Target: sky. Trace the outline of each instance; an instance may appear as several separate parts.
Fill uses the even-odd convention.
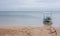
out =
[[[60,11],[60,0],[0,0],[0,11]]]

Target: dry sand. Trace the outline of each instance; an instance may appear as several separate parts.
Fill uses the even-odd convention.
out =
[[[0,27],[0,36],[52,36],[52,34],[49,34],[49,30],[45,29],[47,28],[39,27]],[[60,36],[60,27],[55,27],[55,28],[57,32],[57,36]],[[53,32],[53,36],[56,36],[55,32],[54,34]]]

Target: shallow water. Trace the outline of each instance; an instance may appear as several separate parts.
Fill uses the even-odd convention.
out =
[[[43,18],[43,12],[37,11],[0,11],[0,24],[1,26],[5,25],[9,26],[7,25],[16,26],[43,26],[43,22],[42,24]],[[60,14],[60,13],[53,12],[53,15],[51,16],[53,20],[52,20],[54,24],[52,25],[56,26],[60,26],[60,23],[59,25],[60,22],[58,21],[60,21],[59,17],[60,18],[59,16]]]

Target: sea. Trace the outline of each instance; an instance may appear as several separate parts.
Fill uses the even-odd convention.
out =
[[[54,13],[48,12],[48,14],[44,14],[46,13],[43,11],[0,11],[0,26],[43,26],[43,20],[45,16],[50,16],[52,18],[53,26],[60,26],[60,13],[58,12],[52,12]]]

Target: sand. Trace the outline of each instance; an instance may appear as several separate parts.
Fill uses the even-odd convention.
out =
[[[56,34],[55,33],[51,34],[49,34],[49,30],[45,29],[47,28],[41,27],[0,27],[0,36],[56,36]],[[60,27],[55,27],[55,28],[57,32],[57,36],[60,36]],[[54,30],[53,29],[53,31],[54,31]]]

